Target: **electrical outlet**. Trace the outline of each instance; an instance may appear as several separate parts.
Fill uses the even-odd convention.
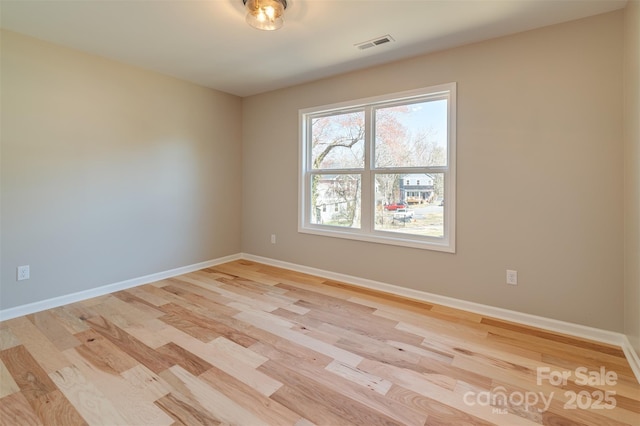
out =
[[[21,266],[17,266],[17,281],[28,280],[30,277],[30,269],[29,265],[25,265]]]
[[[518,284],[517,279],[517,271],[515,270],[506,270],[506,283],[512,285],[516,285]]]
[[[271,234],[271,244],[276,244],[276,236],[275,234]]]

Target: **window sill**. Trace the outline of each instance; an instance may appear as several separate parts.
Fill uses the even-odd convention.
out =
[[[343,229],[338,227],[318,226],[302,226],[298,228],[298,232],[307,234],[360,241],[373,243],[390,245],[450,253],[455,253],[455,244],[444,238],[432,238],[428,239],[422,238],[413,238],[397,233],[393,233],[381,231],[373,233],[364,234],[359,230]]]

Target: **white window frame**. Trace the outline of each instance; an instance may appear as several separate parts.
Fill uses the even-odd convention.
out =
[[[344,102],[299,110],[299,138],[300,142],[299,173],[298,232],[303,233],[416,248],[455,253],[456,183],[456,82],[430,87]],[[421,167],[375,168],[372,154],[374,149],[373,112],[374,108],[390,104],[444,98],[448,100],[447,147],[447,166]],[[374,223],[375,192],[374,175],[381,172],[395,174],[444,173],[444,236],[440,238],[375,230]],[[358,109],[365,111],[365,167],[360,170],[312,170],[310,126],[311,117]],[[313,174],[337,173],[357,174],[361,176],[361,228],[351,228],[311,223],[311,178]]]

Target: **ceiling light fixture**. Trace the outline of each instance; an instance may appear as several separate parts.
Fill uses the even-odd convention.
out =
[[[247,9],[246,22],[251,26],[257,29],[270,31],[278,29],[282,27],[284,22],[283,17],[284,11],[287,6],[287,0],[242,0]]]

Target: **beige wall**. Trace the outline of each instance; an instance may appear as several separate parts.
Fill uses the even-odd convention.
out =
[[[8,32],[2,32],[1,85],[1,260],[0,308],[4,309],[196,263],[240,252],[241,166],[241,99],[236,97]],[[31,280],[16,283],[16,265],[31,265]]]
[[[622,47],[623,11],[611,13],[433,54],[243,99],[243,198],[242,247],[245,252],[514,310],[617,331],[623,330],[623,238]],[[458,137],[457,254],[451,254],[301,234],[297,233],[298,109],[454,81],[458,83]],[[519,286],[505,285],[506,268],[519,270]],[[269,234],[277,234],[277,245],[270,244]]]
[[[625,10],[624,33],[625,58],[624,65],[624,137],[625,143],[624,150],[625,189],[624,193],[625,207],[625,266],[624,271],[625,293],[625,332],[636,350],[640,355],[640,117],[640,1],[635,0],[629,2]]]

